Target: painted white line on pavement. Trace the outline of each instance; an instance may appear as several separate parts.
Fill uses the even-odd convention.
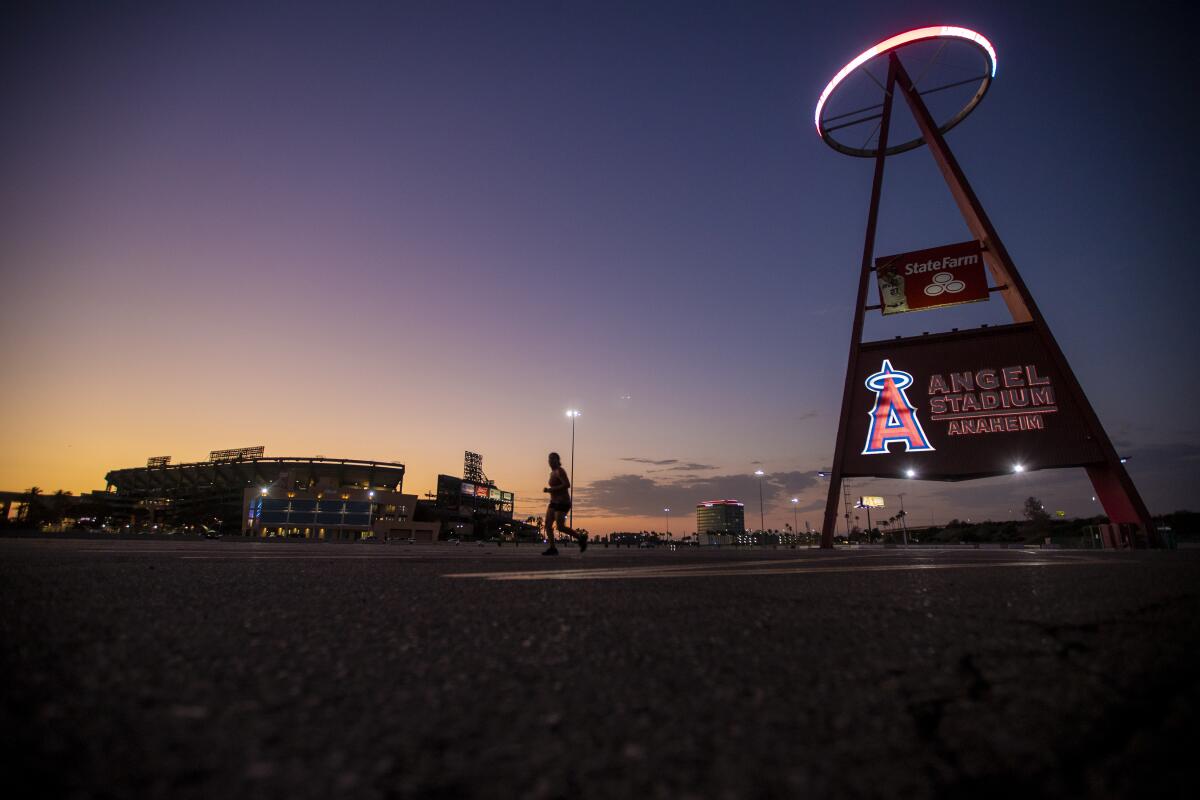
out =
[[[881,557],[887,555],[882,553],[865,554],[743,561],[734,561],[711,564],[654,565],[640,566],[579,568],[575,569],[513,573],[484,572],[447,575],[443,577],[489,577],[499,575],[553,575],[567,579],[575,577],[606,577],[608,573],[613,573],[615,577],[624,577],[633,572],[670,573],[700,571],[721,571],[791,564],[837,561],[856,559]],[[759,574],[755,568],[750,574]]]
[[[328,554],[299,554],[295,555],[279,554],[240,554],[236,555],[182,555],[177,557],[181,560],[411,560],[423,558],[419,555],[350,555]]]
[[[485,572],[446,574],[443,578],[476,578],[493,581],[553,581],[664,578],[752,576],[827,573],[908,571],[981,568],[1064,566],[1069,565],[1127,563],[1097,559],[1075,559],[1068,561],[1023,561],[978,563],[870,565],[849,565],[829,567],[779,567],[759,569],[682,570],[639,567],[623,569],[514,572]]]
[[[437,555],[417,553],[407,554],[368,554],[346,555],[333,553],[293,554],[251,554],[242,554],[172,555],[180,560],[421,560],[425,561],[440,560],[464,560],[478,558],[477,554],[470,553]],[[490,554],[485,557],[490,561],[498,560],[513,561],[529,561],[528,557],[512,554]]]

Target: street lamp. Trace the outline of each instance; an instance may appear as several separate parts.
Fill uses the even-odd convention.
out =
[[[575,440],[575,419],[581,415],[580,411],[576,409],[570,409],[566,411],[566,416],[571,419],[571,454],[569,480],[571,485],[569,492],[569,497],[572,503],[570,514],[569,527],[573,528],[573,516],[574,462]]]
[[[793,506],[794,520],[792,532],[793,532],[793,541],[798,540],[798,498],[794,497],[790,499]]]
[[[762,479],[765,474],[763,470],[759,469],[754,473],[758,478],[758,483],[760,503],[760,535],[765,529],[765,517],[763,509]]]
[[[670,538],[669,525],[669,520],[670,508],[663,508],[666,515],[666,535],[668,539]]]
[[[869,545],[872,541],[872,537],[871,533],[872,529],[871,510],[871,506],[867,505],[863,502],[863,498],[861,498],[856,505],[856,508],[865,508],[868,522],[868,526],[866,532],[866,538]]]

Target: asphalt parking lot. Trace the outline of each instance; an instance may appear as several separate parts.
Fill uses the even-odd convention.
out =
[[[507,547],[0,539],[0,665],[4,674],[0,729],[6,783],[31,785],[45,797],[739,797],[1108,797],[1189,796],[1195,775],[1200,639],[1200,551],[1117,553],[1027,550],[591,550],[545,560],[533,546]]]

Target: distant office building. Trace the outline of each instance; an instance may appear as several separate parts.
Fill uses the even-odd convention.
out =
[[[744,514],[744,504],[734,500],[705,500],[696,506],[696,529],[698,541],[707,544],[730,542],[734,537],[745,533]]]

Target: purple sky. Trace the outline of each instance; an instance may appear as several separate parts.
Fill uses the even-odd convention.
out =
[[[688,531],[696,501],[736,496],[757,513],[756,467],[767,471],[767,526],[791,522],[791,496],[815,526],[824,495],[814,471],[830,466],[872,164],[833,152],[812,132],[812,106],[833,72],[868,45],[912,26],[957,23],[984,32],[999,51],[998,79],[976,113],[947,137],[1154,512],[1198,506],[1200,426],[1185,408],[1197,391],[1189,229],[1196,215],[1195,72],[1184,66],[1190,41],[1175,3],[1110,14],[1094,3],[683,3],[195,3],[24,3],[6,9],[0,35],[4,124],[0,126],[0,259],[4,284],[0,352],[8,369],[0,397],[0,488],[97,489],[105,471],[163,453],[191,461],[216,448],[265,443],[269,454],[379,458],[407,463],[409,491],[429,491],[438,472],[459,472],[463,449],[482,451],[489,476],[518,493],[518,512],[536,512],[547,450],[570,448],[565,408],[578,406],[578,518],[592,530],[657,527],[671,505],[673,530]],[[1074,516],[1096,510],[1083,472],[1061,470],[958,485],[859,481],[861,495],[903,492],[914,521],[1013,516],[1029,493]],[[890,160],[877,250],[891,253],[969,238],[927,152],[920,150]],[[867,339],[1007,320],[1000,302],[868,322]]]

